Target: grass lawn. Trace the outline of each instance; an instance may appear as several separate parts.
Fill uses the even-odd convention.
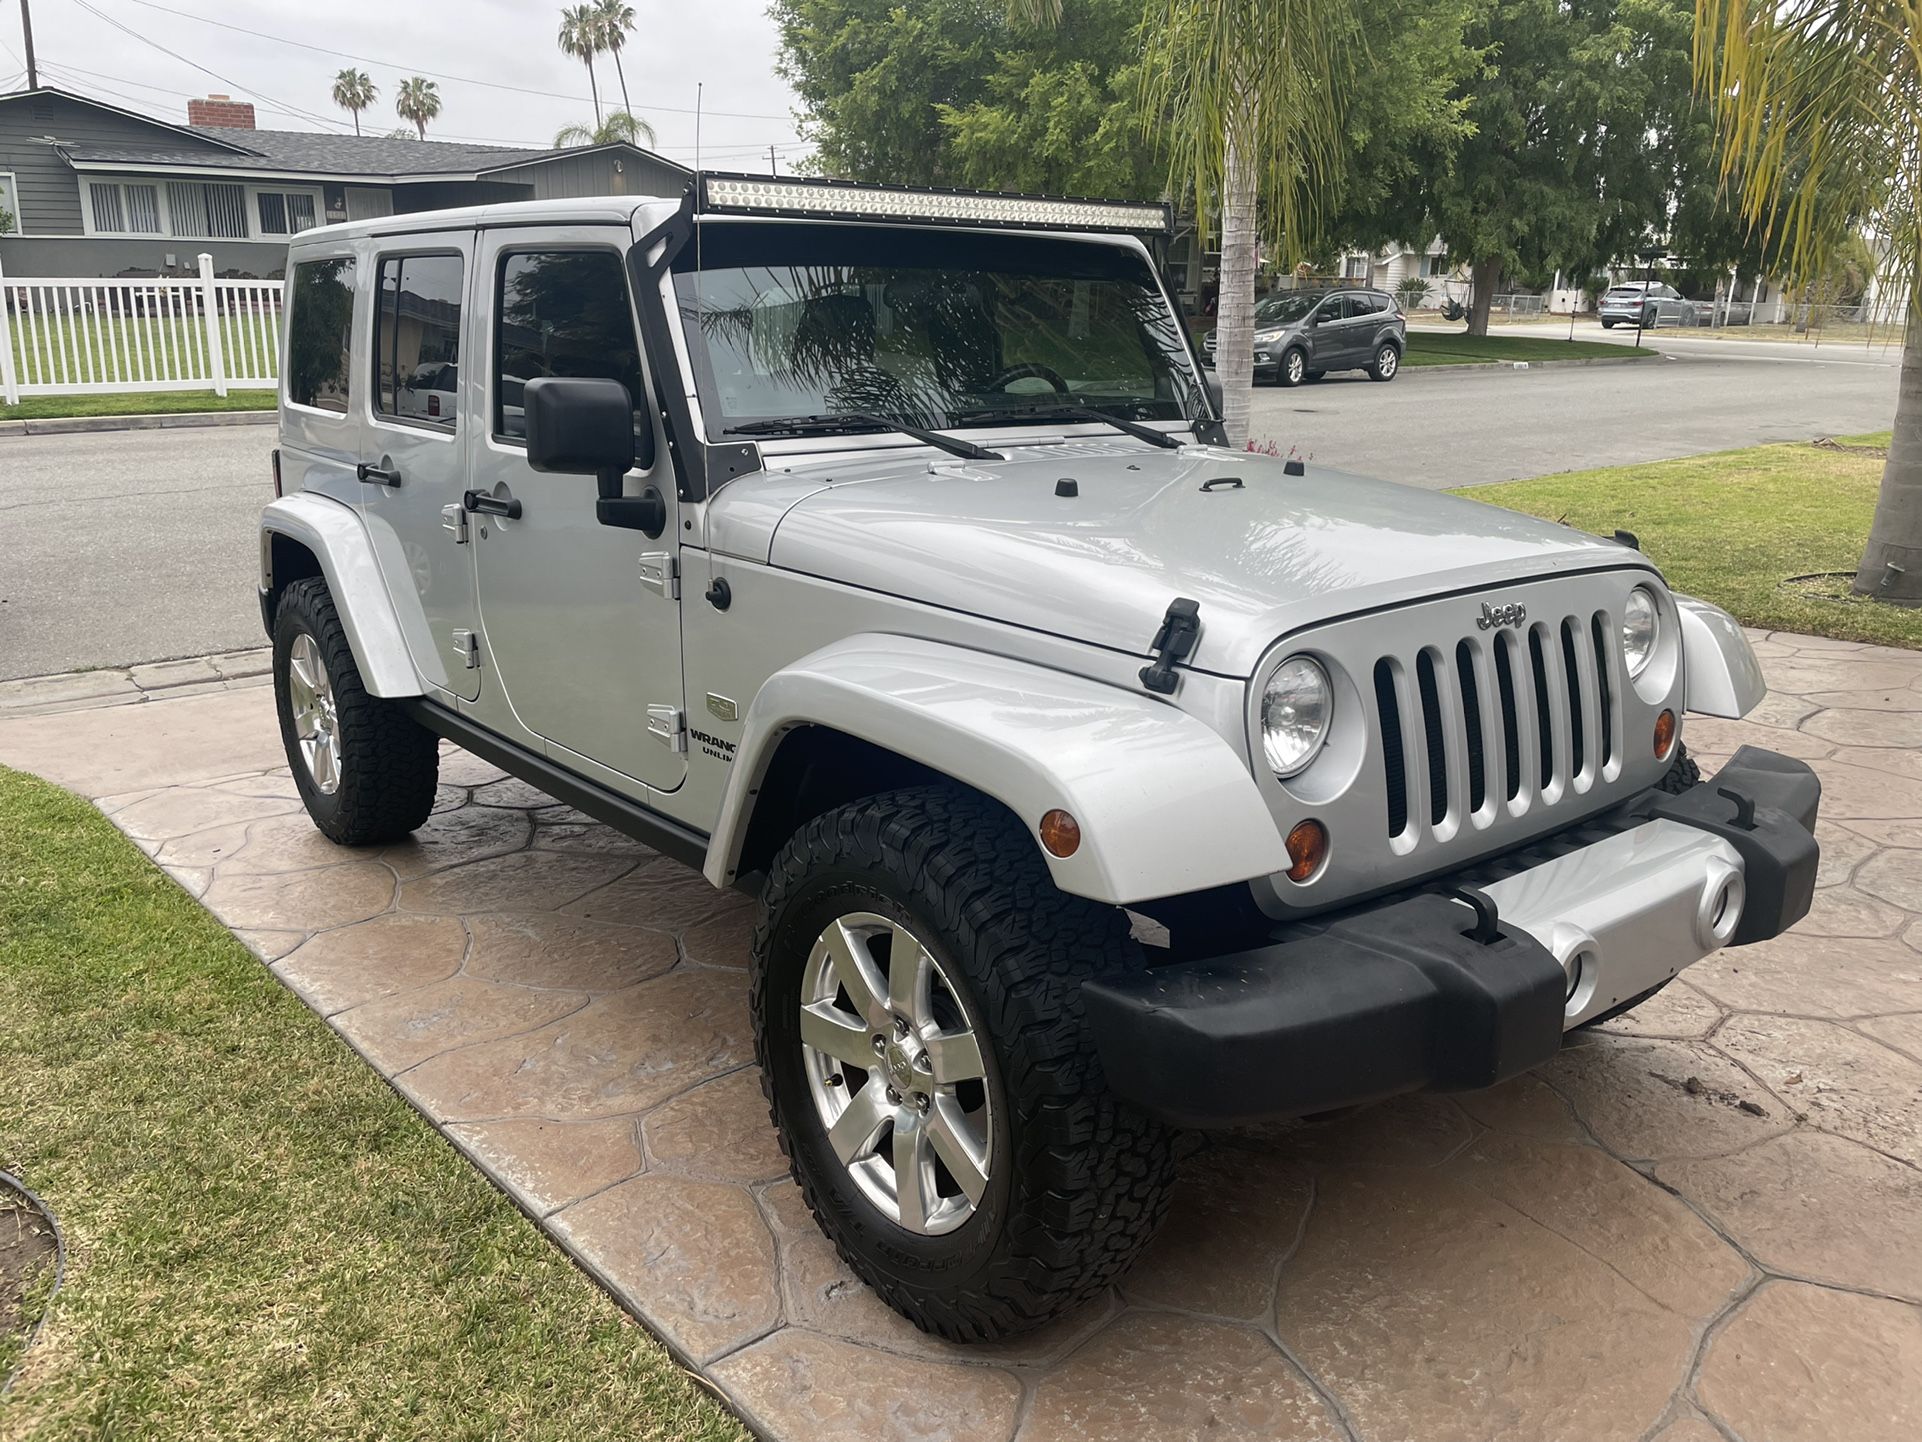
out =
[[[1791,588],[1781,584],[1788,577],[1821,572],[1854,572],[1869,530],[1889,436],[1884,434],[1843,439],[1843,450],[1802,443],[1780,444],[1642,465],[1587,471],[1469,489],[1459,493],[1608,536],[1619,527],[1636,533],[1644,550],[1676,589],[1722,606],[1750,626],[1815,634],[1841,639],[1922,648],[1922,609],[1890,606],[1847,596],[1848,580]]]
[[[1410,330],[1404,364],[1408,366],[1526,361],[1531,362],[1598,358],[1622,360],[1655,355],[1646,340],[1640,352],[1628,346],[1596,341],[1571,341],[1539,336],[1516,336],[1496,333],[1481,338],[1461,333],[1441,333]]]
[[[0,1437],[169,1439],[317,1437],[745,1439],[744,1430],[248,952],[86,802],[0,767],[0,1168],[17,1174],[59,1214],[70,1249],[68,1277],[12,1394],[0,1402]]]
[[[28,397],[15,406],[0,405],[0,421],[45,419],[84,416],[116,416],[224,411],[253,411],[274,410],[278,394],[271,390],[232,390],[225,398],[209,390]]]

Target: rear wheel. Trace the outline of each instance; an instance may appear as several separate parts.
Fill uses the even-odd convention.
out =
[[[273,676],[283,742],[295,784],[315,825],[331,839],[346,846],[396,841],[423,824],[433,808],[437,783],[438,745],[436,738],[392,702],[367,693],[325,581],[316,577],[293,582],[280,594],[274,618]]]
[[[1379,345],[1367,372],[1374,381],[1383,382],[1392,380],[1399,371],[1400,349],[1391,342],[1384,342]]]
[[[1608,330],[1613,329],[1617,323],[1617,320],[1605,318],[1599,321],[1603,329]]]
[[[751,998],[758,1058],[774,1121],[807,1204],[844,1259],[887,1303],[921,1328],[961,1342],[1009,1336],[1040,1325],[1112,1284],[1151,1237],[1164,1212],[1173,1171],[1169,1130],[1119,1104],[1107,1090],[1081,1001],[1082,980],[1144,964],[1121,912],[1058,892],[1027,831],[999,805],[955,788],[918,788],[853,803],[809,822],[771,865],[752,953]]]

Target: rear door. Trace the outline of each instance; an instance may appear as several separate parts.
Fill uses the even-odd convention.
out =
[[[478,425],[459,383],[475,243],[471,230],[371,242],[362,263],[371,267],[372,295],[368,397],[365,410],[359,502],[390,597],[402,616],[422,615],[426,626],[403,625],[416,667],[424,679],[470,701],[480,692],[475,576],[461,511],[469,456]]]

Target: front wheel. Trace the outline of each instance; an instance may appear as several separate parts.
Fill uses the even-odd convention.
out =
[[[1307,377],[1308,369],[1304,353],[1300,349],[1292,348],[1285,353],[1280,366],[1280,382],[1283,386],[1292,388],[1300,386]]]
[[[1383,382],[1392,380],[1399,371],[1400,350],[1393,343],[1384,342],[1378,347],[1373,360],[1368,369],[1368,373],[1373,380]]]
[[[1152,1236],[1165,1211],[1172,1176],[1171,1133],[1110,1095],[1083,1012],[1082,981],[1144,964],[1120,911],[1058,892],[1031,836],[999,805],[955,788],[923,788],[879,796],[827,812],[793,837],[771,866],[753,946],[750,983],[757,1052],[773,1119],[809,1208],[845,1260],[889,1305],[923,1329],[957,1341],[993,1340],[1036,1328],[1110,1285]]]
[[[424,823],[434,804],[438,769],[438,741],[393,702],[369,695],[363,684],[333,600],[323,578],[306,578],[289,584],[279,597],[274,618],[273,677],[283,742],[295,783],[313,823],[334,842],[350,846],[397,841]]]

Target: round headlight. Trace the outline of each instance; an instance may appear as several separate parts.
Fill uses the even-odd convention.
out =
[[[1332,708],[1332,694],[1327,674],[1319,663],[1307,656],[1294,656],[1283,662],[1269,678],[1263,693],[1261,709],[1262,742],[1266,761],[1278,777],[1287,778],[1300,772],[1315,758],[1327,738]]]
[[[1659,633],[1659,611],[1654,595],[1646,587],[1637,587],[1630,594],[1625,605],[1622,622],[1622,639],[1625,662],[1631,678],[1640,676],[1654,653]]]

